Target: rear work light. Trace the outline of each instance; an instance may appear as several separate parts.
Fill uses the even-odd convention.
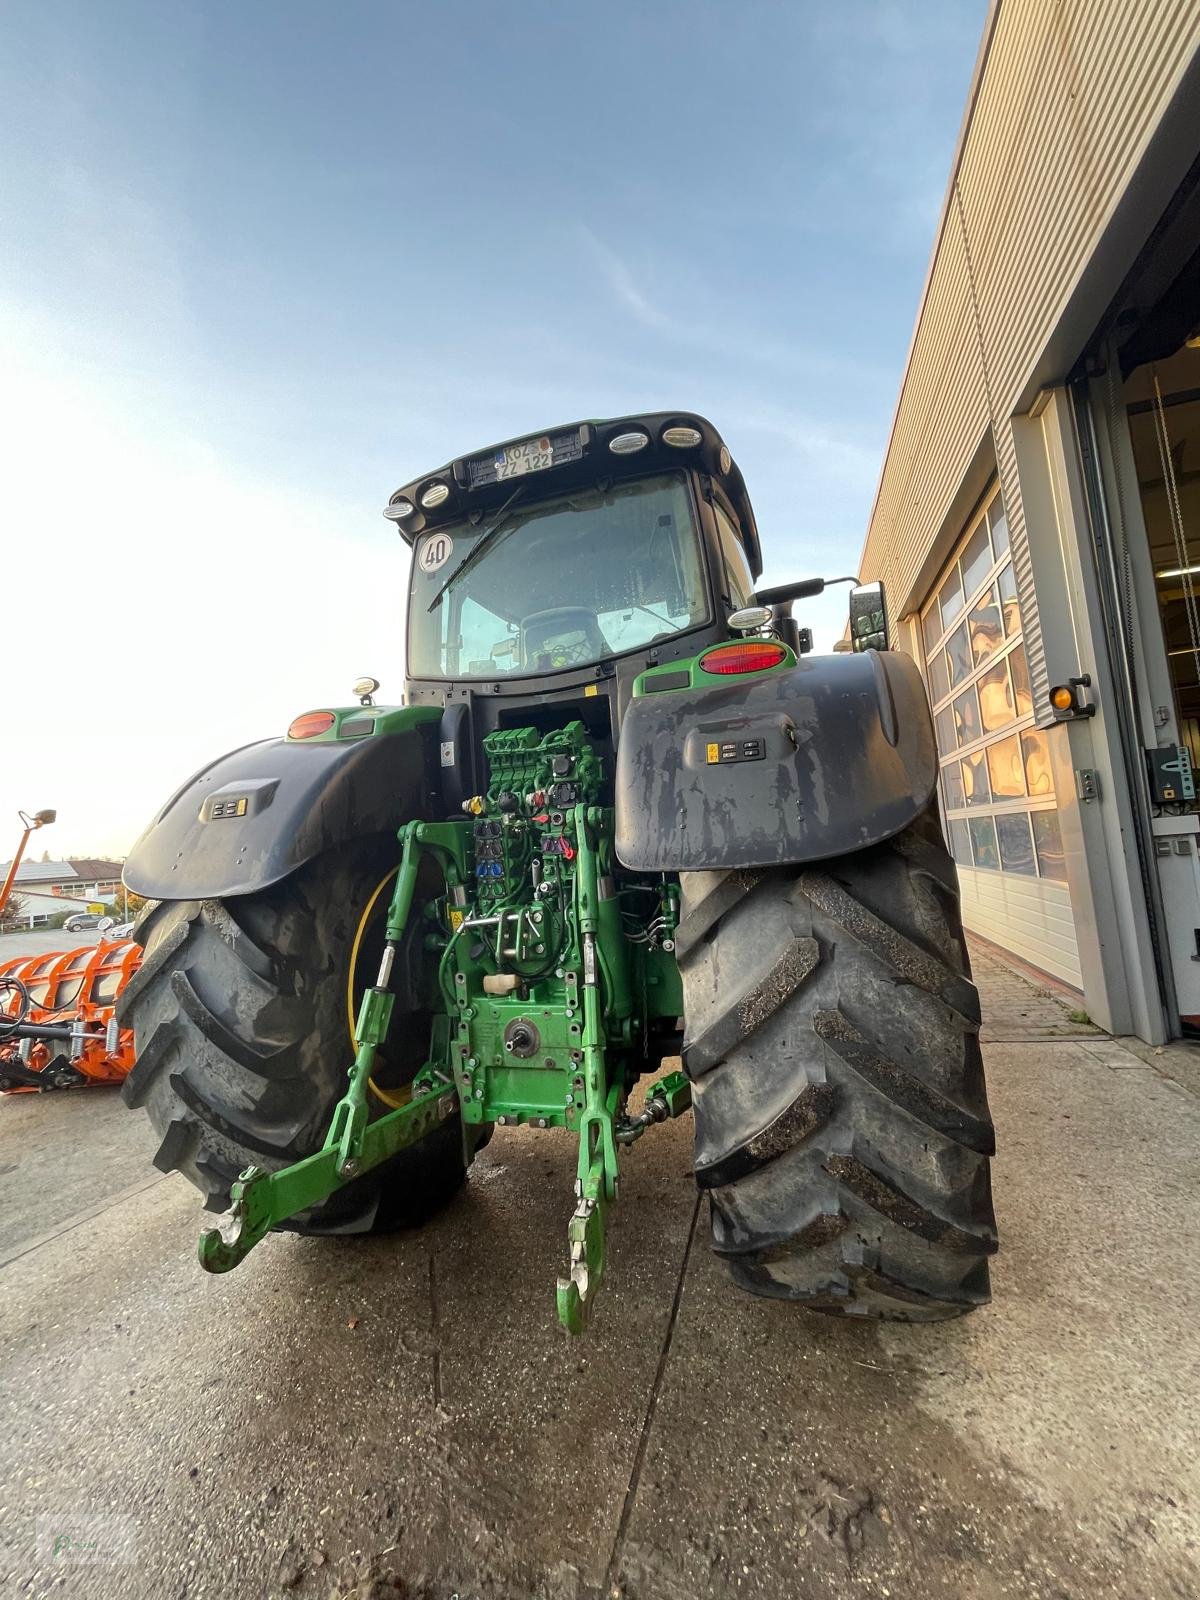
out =
[[[608,447],[612,453],[620,455],[627,455],[635,453],[646,447],[649,443],[649,436],[641,430],[633,430],[621,433],[610,440]]]
[[[730,675],[761,671],[777,666],[787,657],[787,648],[777,641],[761,640],[744,640],[714,647],[700,657],[699,667],[708,674]]]
[[[328,731],[336,721],[335,715],[328,711],[315,711],[298,716],[292,721],[287,731],[287,737],[296,741],[315,737]]]

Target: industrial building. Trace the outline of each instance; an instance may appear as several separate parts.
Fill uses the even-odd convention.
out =
[[[1079,1004],[1105,1029],[1155,1042],[1200,1031],[1200,821],[1192,773],[1200,763],[1200,6],[1188,0],[996,0],[983,35],[860,565],[863,581],[884,581],[894,640],[921,664],[934,708],[945,828],[960,870],[965,924],[976,934],[1081,995]]]

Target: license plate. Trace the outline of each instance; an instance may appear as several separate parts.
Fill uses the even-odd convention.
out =
[[[497,452],[495,457],[496,475],[498,481],[549,468],[553,465],[553,453],[550,439],[546,437],[524,441]]]

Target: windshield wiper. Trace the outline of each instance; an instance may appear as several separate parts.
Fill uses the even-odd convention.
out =
[[[427,613],[432,612],[452,585],[492,544],[497,534],[505,525],[509,511],[524,491],[525,485],[518,486],[505,502],[494,520],[479,537],[473,547],[456,567],[434,595],[427,609]]]

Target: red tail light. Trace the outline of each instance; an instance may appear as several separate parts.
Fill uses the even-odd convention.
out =
[[[294,719],[287,730],[287,737],[296,741],[315,737],[328,731],[336,721],[335,715],[328,711],[316,711],[301,715]]]
[[[700,657],[699,665],[703,671],[712,674],[729,675],[766,670],[778,665],[787,655],[787,648],[775,640],[743,640],[715,647]]]

